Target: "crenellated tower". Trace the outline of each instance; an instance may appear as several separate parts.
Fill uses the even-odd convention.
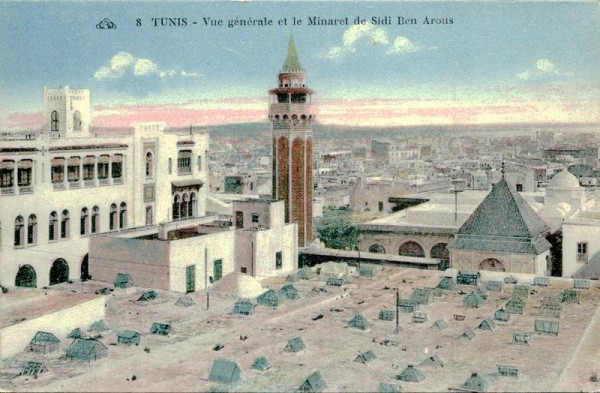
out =
[[[298,244],[301,248],[313,240],[312,221],[312,193],[313,187],[312,164],[312,125],[315,120],[316,109],[311,103],[312,90],[307,87],[306,80],[306,74],[299,61],[293,37],[290,37],[287,55],[283,67],[278,76],[278,87],[269,91],[270,98],[269,117],[272,126],[273,148],[273,170],[272,193],[273,199],[285,201],[285,218],[286,222],[298,223]]]

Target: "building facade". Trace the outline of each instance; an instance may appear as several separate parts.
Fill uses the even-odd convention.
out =
[[[283,200],[285,204],[285,221],[298,224],[298,246],[305,246],[313,240],[312,221],[312,200],[313,182],[312,159],[313,146],[312,142],[313,128],[316,112],[315,106],[311,104],[311,96],[313,91],[307,87],[306,73],[299,61],[293,38],[289,42],[287,56],[283,67],[278,77],[278,87],[269,91],[270,98],[269,117],[272,127],[273,150],[272,197],[276,200]]]
[[[178,221],[204,215],[209,136],[205,133],[167,131],[165,124],[137,124],[134,129],[120,134],[97,136],[91,130],[90,92],[86,89],[65,88],[44,90],[44,126],[41,133],[2,139],[0,150],[0,285],[7,286],[41,287],[74,279],[90,278],[88,253],[90,237],[99,233],[125,231],[129,228],[151,226],[164,221]]]

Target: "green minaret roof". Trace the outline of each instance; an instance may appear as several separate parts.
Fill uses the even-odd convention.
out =
[[[281,72],[296,72],[303,71],[302,67],[299,60],[293,36],[290,37],[288,45],[288,50],[286,59]]]

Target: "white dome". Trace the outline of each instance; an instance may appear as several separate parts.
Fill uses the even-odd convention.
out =
[[[562,171],[558,173],[550,180],[549,184],[549,188],[560,189],[566,189],[579,188],[581,187],[577,178],[567,170],[563,169]]]

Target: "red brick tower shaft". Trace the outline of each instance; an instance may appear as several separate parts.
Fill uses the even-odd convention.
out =
[[[289,43],[287,56],[283,67],[278,77],[278,87],[269,91],[270,97],[269,118],[272,126],[273,144],[273,170],[272,195],[275,200],[285,200],[285,222],[298,223],[298,245],[302,247],[313,241],[312,220],[312,192],[313,188],[312,163],[312,125],[315,120],[315,108],[311,103],[312,90],[306,86],[306,74],[299,62],[293,38],[291,37]]]

